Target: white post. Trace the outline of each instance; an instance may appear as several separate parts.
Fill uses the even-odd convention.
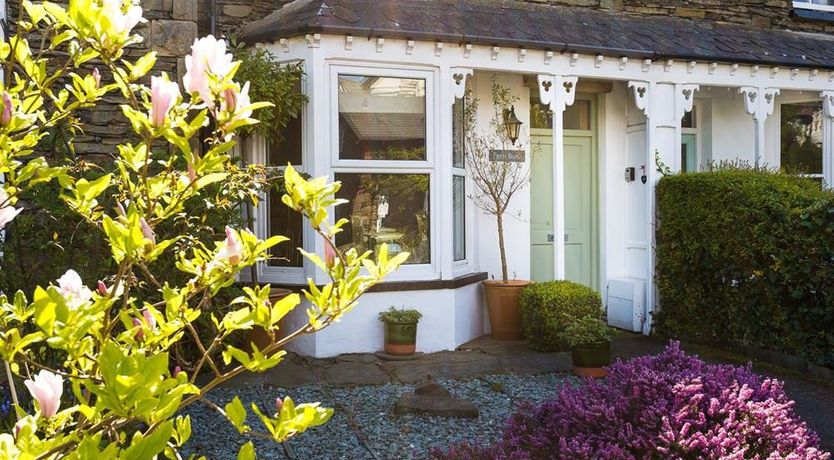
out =
[[[563,118],[564,110],[574,102],[578,77],[568,77],[552,75],[538,75],[540,101],[544,105],[550,104],[552,115],[552,137],[553,165],[552,169],[553,185],[554,251],[554,274],[556,279],[565,279],[566,274],[565,265],[565,249],[564,164],[564,145]]]
[[[822,128],[823,132],[823,167],[824,185],[829,188],[834,188],[834,91],[823,91],[821,95],[823,102],[823,124]]]
[[[755,157],[754,166],[760,167],[765,153],[765,122],[768,116],[772,114],[774,109],[775,96],[779,94],[780,90],[775,88],[768,88],[747,86],[739,88],[739,92],[743,94],[743,98],[746,112],[753,116],[755,131]]]

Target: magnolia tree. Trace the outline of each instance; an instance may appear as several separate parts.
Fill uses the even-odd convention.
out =
[[[479,101],[467,92],[463,117],[466,128],[465,137],[467,163],[477,190],[473,195],[473,202],[486,213],[496,218],[502,275],[502,281],[506,283],[509,279],[504,236],[504,216],[514,195],[525,187],[529,180],[529,169],[523,161],[496,161],[490,157],[490,150],[497,149],[507,150],[514,147],[514,142],[509,137],[505,127],[505,119],[513,104],[518,100],[507,87],[500,84],[494,76],[491,80],[491,94],[493,113],[488,129],[478,129],[476,117]]]
[[[263,349],[244,350],[228,344],[231,334],[256,327],[275,332],[280,319],[301,302],[299,294],[271,303],[269,286],[247,286],[227,314],[217,315],[204,312],[218,291],[234,283],[238,272],[266,259],[270,248],[286,239],[277,235],[262,241],[249,231],[227,228],[224,240],[211,244],[178,245],[190,235],[163,236],[155,230],[182,213],[187,200],[204,195],[209,186],[249,190],[247,180],[257,181],[256,174],[238,174],[230,156],[237,130],[256,123],[251,113],[265,104],[249,102],[248,86],[233,81],[238,65],[226,51],[225,43],[210,36],[196,41],[185,61],[184,91],[164,74],[151,76],[149,88],[142,83],[156,62],[153,52],[131,61],[123,50],[142,39],[131,31],[142,19],[142,9],[119,0],[71,0],[67,9],[52,3],[21,3],[26,16],[17,22],[17,35],[0,44],[0,60],[6,72],[0,114],[0,170],[6,178],[0,187],[0,229],[23,211],[19,198],[25,190],[48,181],[58,181],[65,204],[106,237],[116,270],[105,280],[83,280],[70,268],[54,284],[0,298],[0,354],[34,399],[34,410],[17,405],[18,420],[12,433],[0,434],[0,457],[7,458],[179,458],[178,449],[190,438],[190,420],[179,411],[186,406],[203,400],[245,435],[281,441],[327,420],[333,412],[316,404],[296,404],[289,398],[277,398],[274,413],[250,407],[262,423],[260,428],[246,425],[247,409],[237,397],[221,407],[203,398],[212,388],[245,371],[265,371],[282,361],[283,346],[295,337],[325,328],[355,306],[359,296],[404,261],[405,253],[389,260],[384,247],[374,262],[368,253],[335,250],[333,239],[345,222],[331,223],[326,209],[342,203],[333,197],[340,186],[320,178],[307,181],[289,166],[285,170],[285,204],[303,215],[324,241],[325,257],[303,253],[331,278],[321,289],[310,282],[306,296],[309,323]],[[118,95],[126,101],[121,107],[132,128],[135,140],[121,144],[113,153],[114,173],[91,179],[75,177],[72,169],[50,164],[36,153],[39,141],[59,123],[77,124],[77,111]],[[187,335],[195,342],[201,357],[191,375],[169,364],[169,349]],[[173,286],[163,273],[154,273],[154,260],[173,257],[189,281]],[[206,341],[197,329],[197,319],[208,314],[217,336]],[[62,357],[57,365],[44,362],[36,350],[46,347]],[[237,458],[254,458],[252,441],[244,444]],[[94,63],[107,71],[81,71]],[[112,75],[112,82],[104,82],[101,74]],[[196,380],[202,370],[209,375]]]

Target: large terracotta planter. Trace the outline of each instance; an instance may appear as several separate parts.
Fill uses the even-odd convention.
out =
[[[518,341],[523,340],[522,324],[519,303],[520,291],[532,282],[523,280],[511,280],[506,282],[495,280],[483,281],[484,286],[493,338],[500,341]]]
[[[606,341],[597,343],[579,345],[572,347],[572,358],[574,369],[574,374],[579,376],[597,378],[605,377],[608,373],[604,367],[611,364],[610,349],[610,342]]]
[[[417,321],[407,322],[396,322],[384,321],[384,350],[386,354],[398,356],[405,356],[414,354],[416,350],[416,341]]]
[[[248,334],[247,339],[248,343],[257,346],[260,351],[273,343],[272,339],[265,329],[259,327],[254,327]],[[282,288],[273,288],[270,289],[270,300],[273,304],[293,293],[291,290]],[[286,315],[279,323],[278,331],[275,331],[277,340],[283,339],[292,332],[286,326]]]

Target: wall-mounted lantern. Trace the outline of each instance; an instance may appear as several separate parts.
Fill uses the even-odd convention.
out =
[[[510,110],[504,109],[503,113],[504,121],[504,126],[505,132],[507,136],[511,141],[514,147],[516,141],[519,137],[520,128],[522,123],[517,117],[514,110],[514,106],[511,106]]]

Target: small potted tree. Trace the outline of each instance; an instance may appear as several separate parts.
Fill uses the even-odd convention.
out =
[[[378,318],[384,325],[384,350],[386,354],[397,356],[404,356],[413,355],[416,350],[416,337],[417,325],[422,315],[420,312],[414,309],[398,309],[392,306],[389,310],[385,311],[379,313]]]
[[[512,198],[529,183],[529,169],[523,157],[491,155],[491,151],[512,152],[520,136],[521,123],[515,115],[514,104],[519,99],[493,77],[491,83],[491,93],[494,113],[488,130],[482,131],[475,128],[475,116],[479,103],[468,92],[464,116],[467,166],[471,170],[475,191],[472,197],[474,203],[487,214],[495,217],[501,265],[501,279],[484,281],[484,285],[493,338],[499,340],[523,340],[519,300],[520,291],[531,281],[509,278],[504,233],[504,218]]]
[[[585,316],[568,325],[563,333],[564,339],[571,347],[574,374],[579,376],[597,378],[605,377],[608,373],[604,367],[610,365],[611,361],[610,352],[611,330],[604,321],[591,316]]]

